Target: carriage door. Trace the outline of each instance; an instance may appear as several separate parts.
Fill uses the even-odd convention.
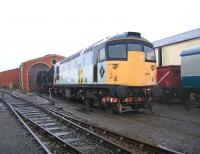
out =
[[[100,48],[98,54],[99,52],[98,57],[97,70],[97,74],[98,84],[105,84],[106,82],[106,60],[105,62],[106,57],[105,52],[105,48]]]

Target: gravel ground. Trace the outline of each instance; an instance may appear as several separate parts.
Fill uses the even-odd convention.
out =
[[[107,113],[99,109],[93,108],[88,108],[83,105],[79,102],[66,101],[60,100],[56,100],[60,103],[55,104],[58,106],[62,106],[66,110],[70,111],[78,115],[84,119],[95,124],[118,132],[126,135],[132,138],[142,140],[150,143],[159,145],[181,152],[185,153],[198,154],[200,150],[200,108],[193,107],[189,109],[179,103],[154,103],[153,109],[154,113],[153,115],[149,114],[134,112],[130,112],[124,113],[120,115]],[[25,96],[28,98],[32,97],[36,98],[34,95]],[[43,100],[39,99],[37,96],[38,100]]]
[[[28,135],[26,130],[22,128],[18,122],[16,120],[9,112],[0,100],[0,153],[3,154],[43,154],[43,153],[40,149],[39,151],[39,147],[30,135]]]

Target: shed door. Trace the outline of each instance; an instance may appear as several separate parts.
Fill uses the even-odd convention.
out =
[[[40,71],[48,71],[50,69],[46,64],[38,63],[40,64],[36,64],[31,67],[28,74],[29,84],[29,91],[33,91],[36,90],[36,81],[37,75],[39,72]]]

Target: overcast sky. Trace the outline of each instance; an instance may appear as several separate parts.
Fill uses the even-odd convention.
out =
[[[0,0],[0,57],[1,55],[0,71],[15,68],[19,66],[21,62],[31,59],[54,53],[59,55],[68,56],[97,41],[113,34],[128,31],[136,31],[141,33],[143,37],[147,38],[148,40],[153,41],[180,33],[198,28],[200,28],[200,0],[118,0],[38,0]]]

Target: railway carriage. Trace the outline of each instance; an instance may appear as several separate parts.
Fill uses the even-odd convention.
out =
[[[192,93],[197,101],[200,103],[200,67],[200,46],[196,46],[194,47],[188,48],[182,51],[181,55],[181,79],[182,87],[186,90],[184,91],[188,93],[183,93],[185,94],[185,99],[189,98],[190,97],[186,97],[190,93]]]
[[[102,40],[95,43],[87,48],[82,50],[71,56],[55,64],[54,68],[53,91],[58,95],[69,98],[77,97],[81,99],[89,106],[95,105],[103,107],[109,110],[121,112],[132,109],[143,109],[150,105],[149,102],[151,98],[151,91],[148,89],[156,84],[156,60],[153,45],[145,39],[141,37],[140,33],[132,32],[126,32]]]

